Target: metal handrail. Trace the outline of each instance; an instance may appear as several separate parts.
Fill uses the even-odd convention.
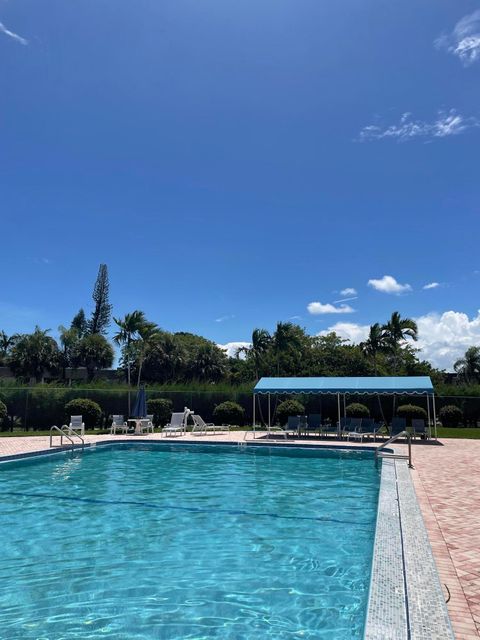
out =
[[[384,443],[377,447],[375,451],[375,458],[377,458],[380,453],[385,447],[393,442],[395,442],[398,438],[402,437],[406,437],[408,444],[408,456],[397,456],[394,454],[390,457],[395,457],[408,458],[408,464],[409,468],[413,468],[412,462],[411,447],[411,434],[407,431],[403,431],[396,434]]]
[[[83,449],[84,445],[84,440],[82,436],[73,429],[69,428],[68,433],[64,430],[55,425],[50,428],[50,448],[54,447],[52,443],[54,433],[52,432],[57,431],[60,435],[60,446],[63,446],[63,437],[66,437],[70,442],[72,446],[72,450],[74,448],[75,444],[74,440],[69,436],[73,435],[77,436],[81,441]]]

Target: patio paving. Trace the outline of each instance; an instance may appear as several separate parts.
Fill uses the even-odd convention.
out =
[[[415,469],[411,471],[416,492],[429,537],[446,598],[450,596],[448,608],[456,638],[460,640],[478,640],[480,634],[480,440],[445,439],[437,444],[415,443],[413,447],[413,461]],[[45,436],[11,437],[0,438],[0,457],[29,452],[41,451],[49,448],[49,438]],[[194,441],[222,441],[243,442],[245,432],[233,432],[229,434],[199,436]],[[84,441],[91,443],[115,439],[115,435],[87,436]],[[180,441],[193,440],[192,435],[161,439]],[[160,440],[160,434],[143,435],[141,439]],[[297,443],[306,445],[319,442],[315,439],[303,440],[296,439]],[[349,442],[352,447],[372,446],[371,442],[367,443]],[[332,439],[321,443],[333,446],[345,445]],[[406,447],[399,445],[394,447],[403,453]],[[117,439],[126,439],[123,435],[116,435]],[[126,437],[135,441],[135,435]]]

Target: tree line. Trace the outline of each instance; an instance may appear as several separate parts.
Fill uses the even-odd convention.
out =
[[[385,324],[376,323],[371,326],[366,340],[359,344],[351,344],[333,332],[322,336],[311,336],[300,326],[291,322],[278,322],[273,333],[259,327],[253,330],[250,347],[239,348],[234,357],[229,357],[213,342],[201,336],[183,332],[167,332],[146,317],[143,311],[135,310],[122,317],[112,317],[112,306],[109,300],[109,283],[107,265],[101,264],[92,294],[94,308],[89,318],[81,308],[67,327],[59,326],[59,342],[38,326],[32,333],[8,335],[0,330],[0,365],[8,366],[18,379],[42,381],[46,372],[51,379],[66,380],[66,368],[86,367],[89,382],[93,380],[101,369],[110,368],[115,360],[114,344],[120,349],[119,378],[128,384],[194,382],[213,383],[226,382],[234,385],[254,382],[263,376],[318,376],[429,375],[439,383],[444,374],[419,357],[419,351],[415,347],[419,331],[414,320],[403,317],[395,310]],[[480,348],[472,345],[454,365],[460,380],[468,384],[480,381]],[[105,337],[113,319],[114,326],[113,343]]]

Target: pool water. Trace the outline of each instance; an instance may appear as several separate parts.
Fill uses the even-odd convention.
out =
[[[118,640],[189,639],[255,640],[296,638],[340,640],[362,637],[367,605],[380,476],[370,452],[282,448],[138,443],[98,447],[92,450],[0,464],[2,552],[0,558],[0,637],[10,640],[81,640],[105,638]]]

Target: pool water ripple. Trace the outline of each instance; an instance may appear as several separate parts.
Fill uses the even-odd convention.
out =
[[[250,640],[261,638],[349,639],[362,637],[368,593],[380,475],[369,455],[360,452],[317,454],[302,451],[248,448],[152,445],[140,446],[98,447],[95,452],[2,464],[2,529],[6,532],[0,569],[0,637],[15,640],[89,640],[95,638],[140,640],[221,639]]]

